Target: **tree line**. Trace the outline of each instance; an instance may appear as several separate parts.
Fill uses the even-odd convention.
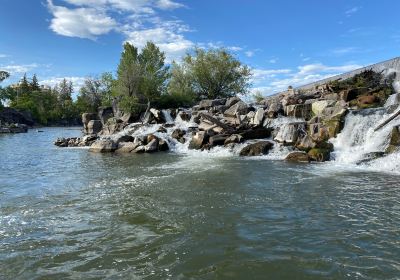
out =
[[[114,102],[123,112],[139,114],[150,107],[163,108],[173,108],[190,106],[202,99],[211,99],[229,97],[249,93],[251,72],[249,67],[243,64],[233,55],[225,49],[214,49],[206,50],[197,48],[191,53],[186,54],[179,63],[175,61],[170,64],[165,63],[165,54],[153,42],[148,42],[141,50],[129,43],[125,43],[115,77],[109,72],[102,74],[98,77],[87,77],[79,91],[75,100],[71,97],[74,91],[72,82],[64,79],[52,88],[46,88],[39,85],[36,75],[29,79],[24,75],[17,87],[10,86],[0,89],[0,104],[5,103],[14,108],[31,112],[36,121],[44,125],[63,122],[70,123],[80,118],[81,114],[85,112],[96,112],[100,106],[111,106]],[[0,70],[0,82],[9,77],[8,73]]]

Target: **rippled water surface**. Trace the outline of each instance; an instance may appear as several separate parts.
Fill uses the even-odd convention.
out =
[[[328,164],[300,165],[262,159],[242,159],[230,156],[160,154],[119,156],[93,154],[84,149],[62,149],[54,147],[51,143],[59,136],[79,135],[79,129],[48,128],[42,134],[31,130],[28,134],[0,135],[0,279],[400,279],[400,176],[368,171],[344,169]]]

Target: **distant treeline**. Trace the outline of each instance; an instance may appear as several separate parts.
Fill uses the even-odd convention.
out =
[[[117,70],[116,77],[111,73],[104,73],[97,77],[87,77],[77,96],[76,100],[72,99],[73,87],[72,82],[64,79],[52,88],[47,88],[39,84],[35,74],[30,80],[25,74],[18,85],[0,88],[0,103],[8,104],[10,107],[31,112],[37,122],[45,125],[59,123],[73,123],[85,112],[96,112],[100,106],[110,106],[115,102],[123,112],[140,113],[150,106],[161,108],[171,108],[192,105],[199,100],[206,98],[219,98],[249,93],[251,72],[249,67],[241,63],[238,59],[225,49],[214,49],[206,50],[198,48],[191,53],[184,56],[180,62],[165,63],[165,54],[153,42],[148,42],[141,51],[129,43],[125,44]],[[9,77],[8,72],[0,71],[0,82]]]

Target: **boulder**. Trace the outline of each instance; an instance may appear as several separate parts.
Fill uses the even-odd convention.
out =
[[[330,160],[330,151],[329,149],[317,148],[312,148],[308,153],[308,155],[312,161],[322,162]]]
[[[356,88],[344,90],[339,93],[340,99],[346,102],[348,102],[355,99],[360,95],[364,95],[364,94],[368,93],[369,89],[365,87],[359,87],[361,88]]]
[[[212,107],[221,105],[225,105],[226,101],[226,99],[219,99],[211,100],[207,99],[205,100],[201,100],[199,104],[199,108],[200,110],[204,109],[208,109]]]
[[[232,98],[228,98],[226,101],[225,106],[229,108],[230,107],[234,105],[240,101],[241,101],[241,99],[237,97],[230,97]]]
[[[256,111],[252,121],[251,122],[252,125],[257,126],[261,126],[263,122],[264,118],[264,113],[265,115],[264,109],[260,108],[258,108],[257,111]]]
[[[312,137],[311,137],[307,134],[300,140],[296,146],[299,150],[305,151],[307,152],[313,148],[317,147],[316,146],[316,144],[313,140]]]
[[[118,148],[117,144],[113,141],[109,139],[100,139],[96,141],[90,146],[90,147],[89,151],[91,152],[104,153],[113,152]]]
[[[153,138],[152,140],[148,142],[148,143],[144,148],[145,152],[148,153],[152,153],[158,151],[159,140],[157,138]]]
[[[242,136],[238,134],[235,134],[231,135],[227,138],[225,139],[224,146],[227,146],[233,143],[240,143],[244,141],[243,136]]]
[[[86,134],[97,134],[101,132],[103,126],[101,121],[99,120],[90,120],[87,124],[85,129],[85,124],[84,126],[85,131],[86,129]]]
[[[169,150],[169,146],[167,142],[168,141],[166,141],[163,139],[159,139],[158,150],[161,151],[167,151]]]
[[[177,140],[182,143],[185,143],[185,139],[184,137],[186,133],[184,130],[177,128],[179,129],[176,129],[172,132],[171,137]]]
[[[221,134],[223,135],[215,135],[210,137],[209,139],[209,143],[211,147],[216,146],[220,146],[224,145],[224,144],[226,140],[229,136],[230,135],[225,135]]]
[[[305,132],[305,123],[301,122],[297,123],[293,123],[285,124],[280,127],[278,132],[274,139],[276,141],[280,143],[282,143],[286,145],[294,145],[297,141],[299,136],[303,134],[304,136]]]
[[[312,112],[311,108],[312,108],[311,104],[298,104],[294,105],[289,105],[285,107],[285,113],[287,116],[299,118],[303,118],[307,120],[311,118],[312,116]]]
[[[15,124],[24,124],[28,126],[33,126],[35,123],[30,112],[24,111],[20,111],[13,108],[5,107],[4,108],[0,108],[0,124],[2,123]]]
[[[204,131],[200,131],[193,135],[193,136],[189,145],[189,149],[201,149],[201,147],[205,144],[208,139],[208,136],[206,132]]]
[[[274,102],[270,103],[268,107],[267,108],[266,113],[269,118],[276,118],[281,113],[283,113],[283,107],[281,103],[277,101],[278,102]]]
[[[257,129],[252,129],[244,131],[239,133],[245,140],[258,139],[262,139],[267,138],[271,136],[271,130],[266,128],[255,128]]]
[[[306,152],[294,151],[295,152],[292,152],[284,159],[291,162],[310,162],[310,159],[307,153]]]
[[[249,108],[247,104],[242,101],[239,101],[233,105],[227,110],[224,113],[225,116],[231,117],[235,117],[238,115],[244,115],[248,113],[249,112]]]
[[[273,147],[274,144],[272,142],[268,141],[259,141],[259,142],[251,144],[250,144],[242,149],[240,152],[240,156],[258,156],[268,154],[269,150]]]
[[[389,142],[388,146],[385,151],[387,153],[392,153],[400,150],[400,126],[396,126],[394,127],[393,127],[389,137]]]
[[[119,153],[129,153],[136,149],[139,145],[139,143],[127,142],[120,142],[119,144],[118,142],[118,147],[116,151],[114,152]]]
[[[187,112],[183,111],[179,111],[181,112],[178,112],[177,117],[178,121],[179,119],[183,121],[188,122],[191,120],[191,114]]]
[[[98,116],[100,120],[103,125],[104,126],[107,122],[109,119],[114,117],[113,108],[111,107],[99,107],[98,112]]]
[[[83,130],[84,134],[91,134],[88,131],[88,125],[90,121],[94,120],[98,120],[98,115],[94,113],[84,113],[82,114],[82,118]]]
[[[313,103],[312,104],[312,111],[314,115],[321,115],[325,108],[333,106],[336,102],[337,101],[329,100],[320,100],[322,101],[317,101]]]
[[[122,142],[134,142],[135,138],[133,136],[129,135],[118,135],[114,141],[118,144]]]
[[[114,117],[109,119],[108,119],[106,124],[102,126],[104,127],[103,128],[100,134],[105,136],[112,135],[123,130],[127,125],[127,124],[122,122],[121,120]]]
[[[157,120],[161,120],[162,119],[162,115],[161,111],[154,108],[150,108],[150,110],[149,110]]]

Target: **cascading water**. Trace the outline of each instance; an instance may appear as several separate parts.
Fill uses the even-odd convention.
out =
[[[359,164],[363,166],[386,171],[395,171],[400,165],[400,153],[395,153],[383,158],[373,159],[376,156],[382,156],[389,143],[389,139],[393,126],[400,125],[400,118],[397,118],[384,127],[377,131],[374,131],[376,127],[391,115],[387,113],[383,107],[377,109],[373,109],[358,111],[351,111],[347,116],[345,120],[345,125],[341,133],[337,135],[338,136],[330,141],[334,144],[335,151],[332,153],[332,157],[336,163],[349,164]],[[384,166],[378,164],[385,162]]]
[[[171,111],[169,110],[163,110],[161,111],[166,122],[167,123],[169,124],[174,122],[174,121],[171,115]]]

